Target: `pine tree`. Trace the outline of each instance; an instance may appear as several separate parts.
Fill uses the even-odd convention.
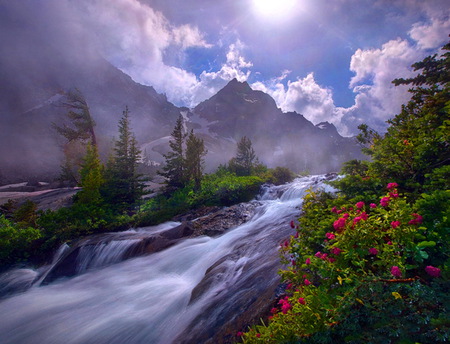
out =
[[[140,175],[137,172],[137,167],[140,159],[141,153],[135,137],[130,128],[129,110],[126,108],[120,121],[118,126],[119,130],[119,139],[115,142],[114,155],[109,160],[107,166],[107,170],[105,175],[106,181],[104,189],[104,193],[109,203],[117,205],[121,208],[127,208],[133,205],[140,199],[143,194],[144,185]]]
[[[101,196],[100,189],[105,181],[103,176],[103,172],[104,168],[99,158],[97,147],[89,143],[87,146],[87,152],[80,170],[81,183],[82,189],[77,195],[77,202],[85,204],[96,204],[100,202],[102,198]]]
[[[185,160],[186,174],[186,180],[193,180],[195,184],[195,189],[198,190],[200,189],[201,185],[200,183],[203,175],[204,165],[204,157],[207,153],[204,143],[203,139],[198,138],[194,134],[192,129],[186,141],[186,156]]]
[[[230,169],[234,170],[238,175],[249,175],[252,173],[252,169],[254,168],[258,161],[250,139],[245,136],[237,143],[237,153],[235,158],[231,159],[229,163]]]
[[[183,119],[181,115],[180,115],[173,130],[172,134],[172,139],[169,143],[171,150],[170,152],[164,155],[166,161],[162,171],[158,171],[158,174],[166,178],[166,184],[168,189],[180,188],[184,186],[186,182],[185,170],[184,147],[184,141],[186,136],[184,132],[183,125]]]
[[[88,142],[94,146],[97,146],[95,131],[95,122],[92,117],[86,100],[79,90],[75,89],[74,91],[69,91],[66,95],[67,100],[61,106],[69,110],[66,115],[68,122],[60,126],[54,123],[53,124],[54,129],[67,140],[63,147],[65,158],[60,178],[63,181],[73,182],[76,186],[80,181],[80,177],[78,173],[79,167],[82,162],[85,152],[85,147]]]

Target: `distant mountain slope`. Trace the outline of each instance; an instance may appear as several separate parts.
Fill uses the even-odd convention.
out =
[[[210,122],[209,129],[212,134],[237,141],[244,135],[250,138],[260,159],[270,166],[280,165],[289,167],[296,171],[308,171],[312,173],[319,173],[339,170],[343,162],[356,158],[363,158],[354,139],[341,137],[332,123],[323,122],[315,126],[301,115],[295,112],[283,113],[276,105],[275,101],[266,93],[254,90],[245,82],[239,82],[235,79],[230,82],[214,96],[198,105],[192,110],[193,114]]]
[[[68,90],[79,89],[86,98],[92,115],[97,124],[95,128],[101,151],[106,156],[111,145],[113,136],[117,136],[117,123],[127,105],[130,111],[132,128],[145,151],[148,160],[160,163],[164,162],[163,154],[168,150],[169,137],[178,116],[182,114],[186,120],[186,130],[192,129],[205,140],[209,153],[206,158],[209,172],[235,155],[236,143],[244,134],[250,138],[261,161],[272,167],[279,165],[291,167],[295,171],[326,172],[338,170],[343,162],[352,158],[360,158],[359,149],[351,139],[341,137],[332,124],[324,123],[315,126],[301,115],[294,112],[283,113],[269,95],[252,89],[246,82],[231,81],[213,97],[201,103],[192,110],[177,107],[168,101],[165,95],[158,94],[153,87],[141,85],[107,61],[77,33],[43,29],[47,23],[36,26],[30,18],[21,18],[12,7],[0,5],[0,36],[5,48],[0,55],[0,169],[0,183],[13,182],[29,179],[50,179],[58,176],[62,159],[62,140],[52,127],[52,123],[61,123],[67,110],[61,105]]]

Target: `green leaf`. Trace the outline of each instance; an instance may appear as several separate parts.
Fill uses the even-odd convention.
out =
[[[423,241],[419,243],[418,243],[417,247],[420,248],[432,247],[436,246],[436,242],[434,241]]]

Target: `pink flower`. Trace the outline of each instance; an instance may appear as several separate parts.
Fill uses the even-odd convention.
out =
[[[393,242],[389,241],[388,240],[387,245],[392,245],[392,243]]]
[[[357,203],[356,202],[356,206],[358,209],[362,209],[365,205],[365,203],[361,201]]]
[[[308,286],[312,283],[307,279],[304,279],[304,283],[307,287]]]
[[[411,215],[415,218],[411,220],[408,223],[408,224],[415,225],[421,224],[423,221],[423,217],[420,215],[416,213],[414,213]]]
[[[337,260],[334,258],[329,258],[327,260],[331,263],[333,263]]]
[[[331,210],[331,212],[336,213],[337,213],[338,210],[337,209],[335,205]]]
[[[409,145],[409,141],[405,139],[403,142],[404,145]]]
[[[383,207],[387,207],[389,204],[390,198],[388,197],[383,197],[382,199],[381,197],[380,204]]]
[[[315,257],[320,258],[322,257],[322,254],[319,250],[317,253],[316,251]]]
[[[289,283],[286,288],[287,289],[291,289],[293,285],[292,283]]]
[[[339,210],[335,213],[337,214],[341,214],[342,212],[342,210]]]
[[[349,215],[350,214],[347,213],[343,214],[343,218],[346,219],[350,218],[349,217]]]
[[[391,225],[393,229],[394,229],[401,225],[401,222],[399,221],[395,221],[391,222]]]
[[[256,335],[257,338],[260,338],[261,336],[260,332],[259,334],[258,332]]]
[[[401,271],[398,266],[392,266],[390,271],[393,276],[399,278],[397,277],[401,277],[402,274]]]
[[[332,233],[328,233],[330,232],[326,233],[326,237],[330,240],[331,240],[335,239],[335,235]]]
[[[273,314],[277,313],[278,312],[277,308],[273,307],[270,312]]]
[[[391,190],[389,189],[393,189],[398,187],[398,184],[394,182],[395,183],[388,183],[387,188],[387,189]]]
[[[435,277],[439,277],[441,272],[442,271],[438,268],[431,266],[427,266],[426,265],[425,270],[430,276]]]
[[[359,222],[362,218],[359,216],[357,217],[355,217],[353,221],[354,223],[355,224]]]
[[[293,307],[289,304],[288,300],[287,296],[285,299],[281,299],[278,303],[282,305],[281,308],[283,314],[285,314]]]
[[[237,336],[239,337],[243,335],[243,332],[240,331],[236,333],[236,337]]]
[[[330,251],[331,253],[335,255],[339,255],[342,251],[341,249],[337,247],[333,247]]]
[[[298,299],[298,302],[301,304],[305,305],[306,303],[305,299],[301,297],[301,298]]]
[[[371,248],[367,251],[369,251],[369,254],[373,255],[377,255],[378,254],[378,250],[375,248]]]
[[[368,218],[368,214],[366,212],[362,212],[360,216],[362,220],[367,220]]]
[[[311,264],[311,262],[310,258],[307,258],[305,262],[306,266],[307,265]]]
[[[299,232],[296,232],[295,236],[294,234],[294,238],[298,238],[299,236]]]
[[[376,204],[372,203],[370,204],[370,208],[375,208],[378,206]]]
[[[292,220],[291,219],[290,224],[291,228],[294,229],[295,227],[294,221]]]
[[[338,220],[334,221],[333,226],[335,230],[339,230],[345,227],[345,220],[346,222],[345,218],[341,217],[343,218],[339,218]]]

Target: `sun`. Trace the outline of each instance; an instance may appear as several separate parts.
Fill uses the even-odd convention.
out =
[[[295,8],[299,0],[253,0],[253,5],[257,13],[262,16],[266,17],[277,18],[281,18],[286,17],[292,14],[292,12]]]

